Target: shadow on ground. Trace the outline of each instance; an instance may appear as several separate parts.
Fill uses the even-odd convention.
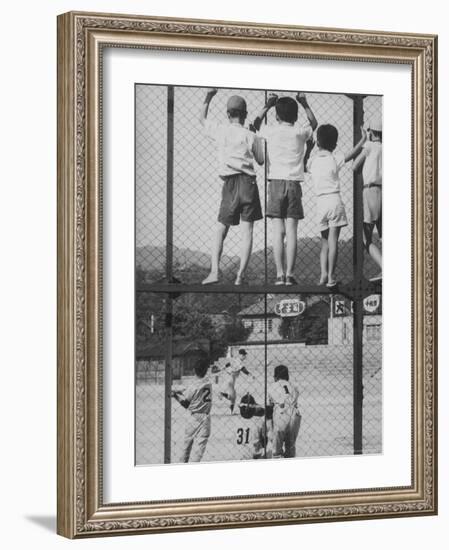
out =
[[[24,518],[48,531],[55,533],[56,531],[56,516],[45,516],[31,515]]]

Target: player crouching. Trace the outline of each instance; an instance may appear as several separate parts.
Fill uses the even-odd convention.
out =
[[[182,391],[173,391],[172,396],[190,413],[186,422],[183,448],[180,462],[200,462],[203,456],[209,439],[211,429],[211,419],[210,415],[212,404],[212,385],[210,380],[206,376],[209,364],[206,357],[194,366],[195,378],[191,385],[186,389]]]
[[[242,397],[239,405],[240,417],[236,431],[234,443],[236,448],[238,459],[243,460],[267,458],[272,458],[272,430],[271,425],[272,411],[272,407],[268,406],[266,409],[262,406],[257,404],[253,396],[249,392]]]

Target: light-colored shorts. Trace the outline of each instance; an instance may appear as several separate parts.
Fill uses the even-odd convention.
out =
[[[365,186],[363,189],[363,201],[364,223],[373,224],[381,220],[382,216],[382,189],[381,185],[373,185],[369,186]]]
[[[330,194],[321,195],[317,197],[317,219],[320,232],[327,230],[330,227],[343,227],[348,225],[344,204],[339,193],[332,193]]]

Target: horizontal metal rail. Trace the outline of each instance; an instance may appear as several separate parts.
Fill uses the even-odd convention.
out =
[[[326,295],[339,294],[356,298],[364,297],[374,294],[382,294],[382,286],[381,282],[371,282],[367,281],[360,285],[348,284],[343,284],[330,288],[318,285],[243,285],[225,284],[214,284],[210,285],[194,284],[170,283],[162,283],[140,284],[136,288],[136,292],[141,293],[167,293],[174,294],[197,293],[213,293],[254,294],[313,294]]]

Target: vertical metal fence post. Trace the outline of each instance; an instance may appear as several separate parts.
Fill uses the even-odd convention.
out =
[[[267,225],[268,225],[266,213],[267,209],[267,180],[268,176],[267,155],[267,144],[265,140],[264,147],[264,215],[264,263],[265,261],[264,272],[265,276],[264,277],[265,284],[269,283],[268,282],[268,272],[267,268],[268,260],[267,235]],[[265,90],[264,95],[265,106],[266,105],[268,96],[267,90]],[[268,122],[268,117],[266,114],[264,122],[266,126]]]
[[[353,431],[354,454],[362,454],[363,450],[363,298],[359,292],[354,298],[353,317],[353,398],[354,402],[353,409]],[[363,237],[363,182],[360,170],[353,174],[353,279],[356,292],[361,289],[363,282],[363,256],[364,252]],[[364,96],[360,95],[352,95],[353,103],[354,145],[358,142],[361,136],[361,128],[364,116],[363,103]]]
[[[267,208],[267,179],[268,175],[267,160],[267,145],[265,140],[264,149],[264,214],[265,212],[264,221],[264,250],[265,276],[264,280],[266,285],[268,282],[268,276],[267,269],[268,259],[267,236],[267,218],[266,214]],[[265,293],[264,298],[264,367],[264,406],[266,412],[268,396],[268,383],[267,379],[268,371],[268,367],[267,363],[268,359],[268,345],[267,330],[268,326],[267,313],[267,296]],[[267,424],[266,413],[264,419],[264,458],[267,458]],[[265,105],[267,102],[268,94],[266,89],[264,95]],[[267,115],[265,118],[265,124],[269,123]]]
[[[166,184],[167,188],[166,195],[166,275],[167,282],[171,282],[173,277],[173,185],[174,163],[174,86],[168,86],[167,105],[167,168],[166,175],[167,179]],[[165,368],[165,403],[164,426],[164,463],[171,463],[171,397],[173,372],[172,365],[172,332],[173,312],[172,295],[168,294],[166,300],[166,329]]]
[[[255,381],[245,383],[257,399],[267,405],[275,365],[282,363],[291,367],[292,381],[307,395],[313,392],[316,397],[301,404],[307,424],[299,433],[298,456],[329,456],[381,452],[381,387],[380,342],[372,342],[363,331],[363,322],[367,320],[363,299],[370,292],[382,293],[381,286],[370,285],[367,280],[374,266],[365,253],[363,238],[363,190],[361,176],[348,169],[341,173],[342,192],[350,218],[354,212],[353,227],[341,234],[339,264],[342,280],[348,282],[333,293],[316,284],[319,265],[319,243],[313,221],[314,195],[310,188],[303,198],[307,213],[298,233],[299,285],[293,287],[275,286],[270,223],[266,218],[256,227],[254,248],[248,273],[251,285],[239,287],[232,284],[238,256],[239,232],[231,229],[226,241],[226,253],[222,258],[222,279],[219,285],[203,286],[201,282],[209,267],[210,230],[215,214],[215,179],[214,145],[203,132],[196,132],[197,113],[191,107],[204,101],[204,88],[142,85],[138,87],[136,134],[136,267],[137,274],[136,349],[148,354],[148,368],[144,372],[139,364],[139,386],[136,391],[136,464],[172,463],[177,461],[185,423],[183,411],[170,396],[180,374],[186,384],[194,366],[190,362],[178,372],[177,337],[182,345],[198,340],[199,328],[206,339],[218,343],[215,361],[219,370],[226,364],[226,348],[235,356],[239,346],[247,348],[249,365],[254,366]],[[315,93],[309,98],[318,119],[332,121],[340,131],[339,148],[346,150],[359,140],[362,119],[381,112],[381,98],[368,96]],[[238,458],[243,448],[237,446],[234,430],[237,419],[224,413],[228,401],[217,399],[214,405],[214,424],[207,448],[206,461],[223,461],[223,453]],[[274,316],[272,304],[287,297],[304,299],[308,307],[302,318],[286,320]],[[248,90],[245,94],[249,112],[256,112],[271,90]],[[221,122],[226,96],[234,90],[223,90],[213,104],[207,117],[213,122]],[[264,196],[260,199],[266,213],[268,178],[266,167],[257,167],[257,183]],[[227,381],[224,371],[213,387],[219,390]],[[193,323],[181,317],[185,308],[194,314]],[[176,160],[177,201],[174,205],[174,160]],[[353,300],[352,314],[346,312],[346,299]],[[272,112],[268,118],[268,128],[276,125]],[[199,173],[203,174],[201,188],[194,183]],[[327,330],[329,346],[321,345]],[[228,312],[233,316],[233,323],[227,326]],[[174,223],[186,229],[174,232]],[[206,190],[207,196],[198,196],[199,189]],[[263,456],[267,457],[267,450],[265,440]],[[323,307],[328,302],[331,314]],[[176,98],[176,122],[173,116]],[[370,321],[381,324],[374,316]]]

